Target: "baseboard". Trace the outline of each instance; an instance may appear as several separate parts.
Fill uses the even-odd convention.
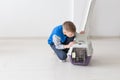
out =
[[[48,39],[48,37],[46,36],[40,36],[34,37],[36,36],[32,36],[30,37],[0,37],[0,39]],[[115,38],[119,38],[120,40],[120,36],[91,36],[88,38],[93,39],[106,39]]]
[[[44,36],[40,37],[42,36],[36,37],[33,36],[29,37],[0,37],[0,39],[47,39],[49,37],[42,37]]]
[[[107,39],[116,38],[120,38],[120,36],[90,36],[91,39]]]

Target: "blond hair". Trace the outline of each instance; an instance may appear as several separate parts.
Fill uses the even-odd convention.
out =
[[[63,24],[63,28],[68,31],[74,33],[76,32],[76,28],[74,24],[72,23],[74,22],[69,21],[65,21]]]

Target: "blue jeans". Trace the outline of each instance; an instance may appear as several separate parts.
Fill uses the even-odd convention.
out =
[[[65,60],[67,57],[67,53],[69,49],[56,49],[55,45],[53,44],[50,45],[53,50],[56,54],[60,60]],[[70,37],[72,38],[67,38],[65,42],[63,44],[65,45],[70,44],[68,43],[74,40],[74,37]]]

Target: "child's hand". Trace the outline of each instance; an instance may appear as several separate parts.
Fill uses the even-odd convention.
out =
[[[69,47],[73,46],[75,43],[74,41],[73,41],[69,43]]]
[[[64,48],[69,48],[75,44],[75,42],[73,41],[71,42],[67,45],[64,45]]]

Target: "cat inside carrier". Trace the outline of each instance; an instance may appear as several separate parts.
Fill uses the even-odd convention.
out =
[[[80,63],[78,62],[85,63],[85,59],[87,56],[86,48],[74,48],[71,55],[71,58],[74,63]]]

